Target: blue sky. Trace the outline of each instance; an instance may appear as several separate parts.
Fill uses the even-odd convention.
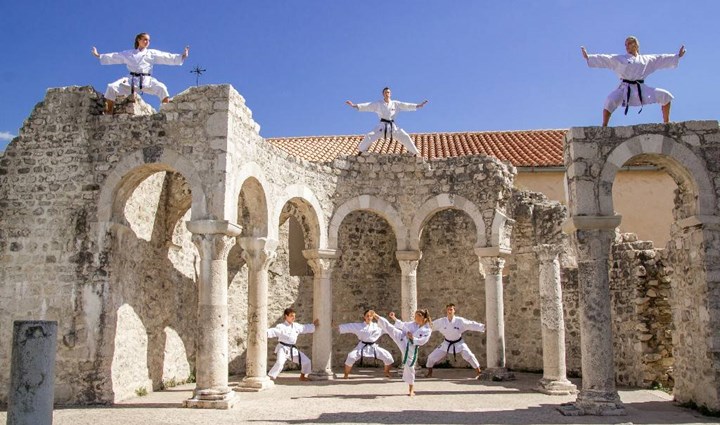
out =
[[[417,102],[427,99],[431,102],[419,112],[401,114],[398,121],[408,132],[435,132],[564,128],[599,124],[604,98],[618,82],[612,71],[588,68],[579,51],[582,44],[592,53],[621,53],[625,36],[632,34],[640,39],[642,53],[675,53],[683,43],[688,51],[678,69],[658,71],[647,80],[648,85],[669,89],[674,95],[672,120],[717,119],[720,94],[718,43],[720,39],[720,2],[712,0],[679,2],[666,0],[604,1],[558,0],[511,1],[331,0],[119,2],[26,0],[1,2],[0,9],[0,34],[3,41],[0,68],[0,150],[8,143],[49,87],[90,84],[103,93],[107,84],[126,74],[125,66],[102,66],[89,52],[94,45],[103,53],[129,49],[137,32],[150,32],[152,48],[179,53],[187,43],[192,49],[184,67],[157,66],[153,74],[168,86],[172,96],[196,83],[190,71],[196,64],[206,69],[200,84],[230,83],[244,96],[264,137],[365,133],[375,124],[376,116],[356,112],[343,104],[347,98],[355,102],[378,100],[383,86],[392,86],[394,99]],[[619,109],[613,116],[611,126],[661,121],[659,106],[651,105],[638,115],[636,109],[624,117]],[[145,100],[157,107],[158,100],[146,94]]]

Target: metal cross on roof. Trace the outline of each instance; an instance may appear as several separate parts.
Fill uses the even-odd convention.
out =
[[[196,86],[199,86],[199,78],[202,73],[206,71],[206,69],[202,69],[199,65],[197,65],[189,72],[191,73],[195,73],[196,75]]]

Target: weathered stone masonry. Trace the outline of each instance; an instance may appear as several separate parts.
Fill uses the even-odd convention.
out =
[[[340,158],[332,163],[311,163],[291,156],[263,141],[242,97],[229,86],[205,86],[184,91],[158,113],[140,116],[101,116],[101,97],[91,88],[51,89],[0,160],[0,272],[4,281],[0,291],[0,338],[7,338],[9,330],[3,325],[10,318],[58,319],[61,340],[58,356],[56,401],[60,403],[110,402],[132,396],[139,388],[156,389],[194,377],[198,383],[191,407],[231,407],[235,396],[226,373],[245,374],[237,389],[252,391],[273,387],[266,374],[276,342],[265,337],[264,329],[281,319],[282,308],[295,306],[300,322],[323,321],[314,335],[301,335],[298,346],[313,358],[313,377],[328,380],[356,342],[327,325],[359,320],[364,308],[408,314],[417,307],[428,307],[436,318],[447,302],[454,302],[462,316],[486,322],[489,317],[487,287],[505,310],[488,335],[469,333],[466,339],[482,364],[497,369],[537,370],[562,366],[545,355],[543,335],[553,335],[552,348],[562,342],[558,333],[546,332],[558,318],[540,320],[544,313],[554,311],[541,303],[541,277],[558,283],[541,246],[559,247],[559,260],[566,266],[571,250],[559,227],[566,218],[566,209],[538,195],[513,190],[514,168],[489,157],[464,157],[426,162],[403,155]],[[579,373],[577,294],[573,269],[562,269],[568,371]],[[6,400],[7,372],[0,369],[0,400]],[[668,251],[671,259],[693,254],[677,249]],[[628,365],[650,357],[621,356]],[[6,362],[10,353],[0,349],[0,363]],[[441,340],[435,335],[424,355]],[[387,338],[382,345],[395,349]],[[652,280],[632,283],[651,285]]]

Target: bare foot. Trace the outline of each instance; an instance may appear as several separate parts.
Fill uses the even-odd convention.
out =
[[[299,380],[302,381],[309,381],[309,378],[305,376],[307,375],[301,374]]]
[[[433,375],[433,371],[432,369],[428,369],[428,370],[425,376],[427,378],[431,378]]]
[[[411,397],[414,397],[415,395],[414,389],[413,391],[410,391],[408,395]]]
[[[349,379],[349,378],[348,374],[344,374],[343,379]]]

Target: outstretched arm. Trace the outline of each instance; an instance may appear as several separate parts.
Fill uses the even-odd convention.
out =
[[[678,57],[682,58],[686,52],[684,45],[682,45],[678,53]]]
[[[358,106],[351,101],[347,99],[345,103],[349,106],[353,108],[358,109]]]
[[[97,58],[101,57],[97,50],[95,46],[93,46],[92,49],[91,54]]]
[[[186,45],[184,51],[182,55],[182,60],[184,61],[189,55],[189,45]]]
[[[417,104],[416,108],[418,109],[424,107],[428,102],[428,100],[425,100],[419,104]]]
[[[583,58],[586,60],[590,59],[589,58],[586,48],[583,46],[581,46],[581,50]]]

